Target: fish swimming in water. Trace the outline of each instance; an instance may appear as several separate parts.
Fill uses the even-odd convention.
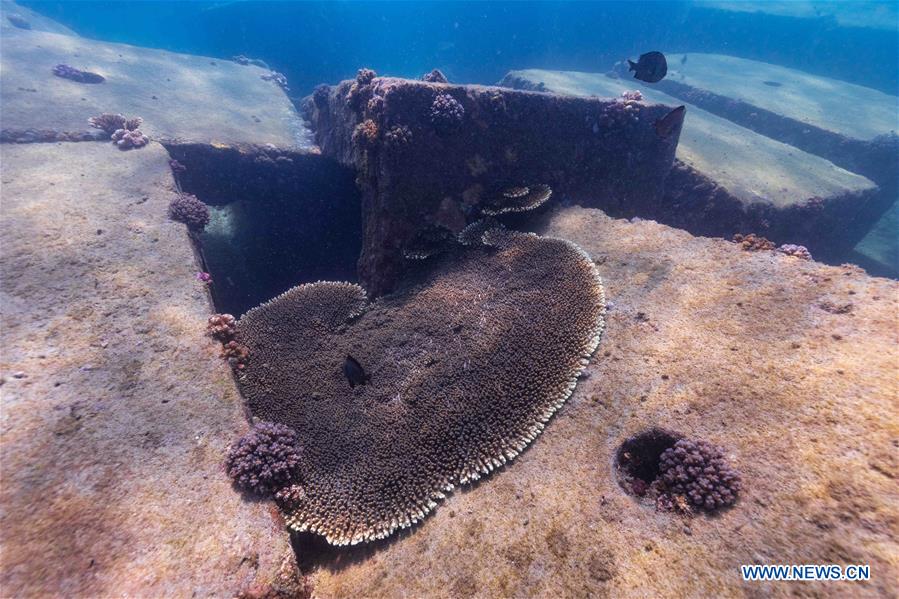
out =
[[[630,60],[627,61],[629,66],[629,71],[634,71],[634,78],[650,83],[654,83],[659,81],[664,78],[667,73],[667,62],[665,57],[661,52],[653,51],[641,55],[636,63]]]
[[[666,138],[670,136],[676,127],[677,128],[683,122],[687,108],[683,105],[674,109],[655,123],[655,129],[658,136],[662,138]]]
[[[358,361],[351,356],[347,355],[344,365],[344,373],[349,383],[351,388],[353,388],[358,385],[362,385],[366,384],[370,377],[366,373]]]

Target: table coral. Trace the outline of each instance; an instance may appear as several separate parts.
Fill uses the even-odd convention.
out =
[[[303,449],[299,465],[304,493],[283,509],[292,530],[317,532],[334,545],[354,544],[385,537],[424,518],[449,490],[482,477],[512,459],[540,434],[550,417],[569,396],[599,340],[603,326],[604,296],[595,265],[578,247],[566,241],[510,232],[503,240],[493,239],[494,248],[475,247],[438,259],[418,283],[369,304],[361,287],[345,283],[318,283],[299,286],[246,313],[239,321],[236,341],[247,345],[251,357],[238,380],[253,416],[283,424],[300,432]],[[351,389],[342,370],[347,354],[364,363],[369,383]]]

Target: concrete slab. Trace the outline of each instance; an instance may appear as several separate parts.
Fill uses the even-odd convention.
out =
[[[277,84],[259,77],[268,72],[256,66],[244,66],[228,61],[29,30],[4,30],[0,46],[0,102],[3,106],[2,125],[5,141],[14,141],[27,130],[49,130],[64,133],[92,131],[86,119],[106,111],[144,117],[142,131],[156,141],[272,145],[282,148],[310,149],[312,145],[308,132],[286,95]],[[107,80],[100,84],[82,84],[55,76],[51,68],[61,63],[100,74]]]
[[[234,597],[242,592],[294,588],[298,580],[287,535],[267,504],[245,501],[231,486],[222,466],[226,447],[248,427],[230,369],[218,357],[216,343],[203,335],[210,308],[206,290],[193,277],[198,269],[184,225],[167,220],[166,211],[174,190],[166,151],[156,144],[124,153],[104,142],[61,144],[0,145],[2,180],[0,313],[2,317],[0,368],[0,462],[3,466],[0,495],[0,587],[4,596],[26,597],[193,596]]]
[[[683,227],[697,234],[729,236],[738,232],[755,231],[779,242],[801,243],[824,255],[850,247],[864,232],[859,232],[853,241],[845,226],[834,228],[833,223],[841,218],[853,223],[856,215],[865,214],[865,206],[873,200],[878,187],[867,178],[839,167],[825,159],[761,135],[687,103],[687,112],[676,155],[680,164],[665,186],[669,200],[660,212],[639,215]],[[634,81],[612,78],[602,74],[537,70],[511,71],[504,80],[505,84],[519,87],[543,83],[546,89],[559,93],[577,95],[617,96],[627,89],[640,89],[647,101],[673,104],[680,100]],[[876,214],[865,224],[868,228],[876,218]]]
[[[854,249],[859,257],[859,263],[863,264],[869,272],[876,272],[885,276],[899,278],[899,202],[895,202]]]
[[[899,114],[896,109],[899,98],[867,87],[827,78],[772,64],[724,55],[691,53],[668,55],[669,71],[667,77],[655,85],[658,89],[762,134],[828,159],[843,167],[867,176],[882,186],[897,176],[896,155],[899,150]]]
[[[824,0],[795,0],[787,2],[773,2],[765,0],[743,0],[739,2],[724,0],[697,0],[695,6],[735,12],[764,13],[776,16],[818,20],[831,19],[842,27],[862,27],[887,30],[895,30],[899,21],[899,11],[895,3],[878,1],[833,2]]]
[[[11,0],[1,0],[0,5],[0,34],[5,35],[11,30],[25,28],[37,31],[43,31],[73,36],[78,36],[74,31],[58,22],[19,4]]]
[[[575,241],[593,257],[603,278],[611,305],[604,336],[583,380],[538,440],[511,464],[482,483],[448,497],[419,527],[389,543],[310,556],[319,566],[313,577],[317,597],[699,597],[786,596],[797,591],[823,596],[890,596],[899,570],[897,461],[895,447],[899,414],[899,392],[895,372],[899,357],[895,326],[899,283],[867,276],[859,269],[826,266],[771,252],[747,252],[731,242],[696,237],[656,223],[613,220],[597,210],[572,208],[554,212],[542,232]],[[614,479],[612,461],[619,444],[631,435],[656,425],[723,445],[729,458],[743,474],[744,491],[734,508],[717,516],[685,518],[659,512],[623,492]],[[872,580],[858,583],[742,583],[739,566],[756,563],[811,563],[870,564]]]

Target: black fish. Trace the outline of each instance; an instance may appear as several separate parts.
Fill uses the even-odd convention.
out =
[[[687,53],[682,56],[681,63],[682,65],[686,64],[688,57]]]
[[[357,360],[352,357],[347,355],[344,365],[344,373],[349,383],[351,388],[353,388],[357,385],[364,385],[368,381],[369,377]]]
[[[652,51],[641,55],[636,63],[630,60],[627,61],[629,65],[629,71],[635,71],[634,77],[639,80],[651,83],[657,82],[664,78],[667,73],[667,62],[664,55],[660,52],[656,51]]]
[[[670,136],[675,129],[680,126],[684,119],[686,110],[685,106],[682,105],[674,109],[655,123],[655,129],[658,136],[662,138],[666,138]]]

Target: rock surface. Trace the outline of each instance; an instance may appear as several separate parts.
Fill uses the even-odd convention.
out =
[[[0,299],[2,318],[0,372],[3,482],[0,486],[0,526],[3,530],[0,587],[4,596],[234,596],[243,591],[297,588],[294,558],[283,526],[267,504],[245,501],[231,486],[222,466],[227,445],[248,427],[230,369],[219,359],[216,344],[202,334],[210,308],[206,290],[193,276],[198,269],[185,228],[165,217],[174,187],[165,150],[157,144],[125,153],[106,143],[63,144],[1,145],[3,198],[0,222],[2,285]]]
[[[666,199],[653,211],[625,211],[617,215],[651,218],[686,229],[696,234],[729,236],[741,232],[757,232],[779,243],[796,243],[808,246],[814,255],[824,257],[843,257],[870,228],[886,207],[876,184],[865,177],[846,170],[825,159],[759,134],[688,103],[687,112],[677,152],[678,161],[666,185]],[[511,71],[503,81],[514,86],[532,85],[542,82],[548,90],[575,95],[617,96],[627,89],[639,88],[648,101],[672,104],[682,101],[633,80],[612,78],[602,74],[533,70]]]
[[[259,78],[268,71],[254,66],[242,66],[230,61],[97,41],[52,33],[4,28],[0,45],[2,65],[0,97],[3,107],[4,141],[32,140],[28,131],[48,130],[62,134],[97,133],[88,124],[87,119],[105,111],[143,117],[142,131],[156,141],[272,145],[282,148],[311,149],[310,135],[284,92],[275,83]],[[99,84],[83,84],[55,76],[51,69],[61,63],[102,75],[106,80]]]
[[[853,267],[831,267],[770,252],[749,253],[731,242],[701,238],[651,222],[614,221],[595,209],[561,209],[549,218],[544,233],[575,241],[593,257],[605,282],[611,307],[604,337],[584,379],[536,443],[509,466],[475,486],[452,495],[422,525],[397,540],[348,552],[326,552],[306,556],[321,566],[312,577],[319,597],[510,597],[783,596],[798,590],[797,583],[742,583],[740,564],[801,563],[871,564],[872,581],[860,583],[803,583],[802,591],[827,596],[890,596],[899,568],[896,423],[899,418],[895,372],[899,354],[895,324],[899,283],[870,277]],[[724,446],[728,459],[743,473],[744,491],[735,507],[716,516],[686,518],[659,512],[624,494],[615,481],[612,463],[618,445],[631,435],[657,425]]]

